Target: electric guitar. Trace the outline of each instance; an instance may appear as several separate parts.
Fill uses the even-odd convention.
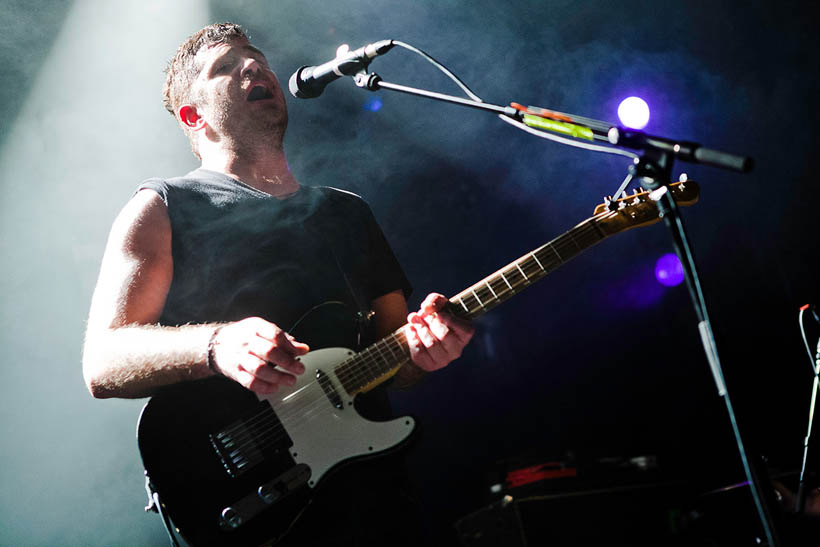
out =
[[[389,452],[403,445],[416,425],[410,416],[379,422],[364,419],[354,408],[354,399],[389,379],[410,359],[403,328],[357,352],[341,347],[324,347],[300,357],[306,369],[293,387],[280,386],[280,391],[268,396],[258,396],[223,376],[178,384],[153,397],[144,407],[138,425],[138,443],[146,473],[161,502],[161,510],[172,519],[179,533],[194,545],[227,545],[274,544],[284,537],[328,478],[346,463]],[[448,300],[448,312],[465,319],[476,318],[523,290],[595,244],[616,233],[658,221],[658,210],[646,191],[596,206],[594,215],[562,235],[514,261]],[[700,190],[694,182],[676,183],[668,187],[679,206],[696,203]],[[299,327],[313,329],[310,317]],[[330,338],[316,347],[337,345]]]

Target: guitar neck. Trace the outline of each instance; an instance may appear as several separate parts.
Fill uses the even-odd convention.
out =
[[[597,224],[599,214],[586,220],[567,232],[516,260],[449,299],[448,311],[459,318],[470,320],[478,317],[525,289],[608,236]],[[351,395],[368,391],[392,377],[410,358],[403,327],[390,335],[378,341],[336,367],[334,371],[347,392]]]
[[[448,311],[461,318],[470,320],[478,317],[522,291],[605,238],[606,234],[596,226],[596,217],[591,217],[567,232],[507,265],[451,298]]]

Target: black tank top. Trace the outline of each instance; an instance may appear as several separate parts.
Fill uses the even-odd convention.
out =
[[[155,190],[167,205],[172,232],[173,279],[160,320],[162,325],[232,321],[258,315],[288,331],[307,312],[327,302],[343,302],[352,313],[368,309],[372,299],[399,289],[409,296],[411,287],[366,203],[356,195],[332,188],[301,186],[297,192],[284,199],[278,199],[223,174],[198,168],[184,177],[146,180],[138,188]],[[388,414],[384,393],[375,396],[382,401],[371,408],[373,414]],[[351,347],[356,343],[352,340],[344,346]]]

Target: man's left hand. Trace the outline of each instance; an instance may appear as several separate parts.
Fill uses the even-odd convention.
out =
[[[443,311],[448,301],[446,297],[437,293],[431,293],[422,303],[419,311],[410,313],[407,318],[408,323],[405,327],[405,333],[410,351],[411,358],[414,364],[425,371],[434,371],[442,368],[460,356],[463,349],[474,335],[474,328],[470,323]]]

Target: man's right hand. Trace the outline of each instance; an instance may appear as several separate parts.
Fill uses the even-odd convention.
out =
[[[288,387],[295,384],[297,375],[302,374],[305,370],[304,366],[295,358],[308,352],[309,347],[295,339],[276,325],[258,317],[252,317],[221,327],[214,338],[210,365],[218,372],[236,381],[250,390],[262,394],[269,394],[277,391],[280,385]]]

